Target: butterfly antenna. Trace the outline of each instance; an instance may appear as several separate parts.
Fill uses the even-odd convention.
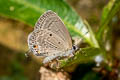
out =
[[[31,52],[30,48],[25,54],[26,57],[29,57],[31,53]]]
[[[25,63],[29,63],[31,60],[31,50],[28,50],[25,54],[26,59],[25,57]]]

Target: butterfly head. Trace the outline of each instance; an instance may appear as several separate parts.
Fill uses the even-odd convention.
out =
[[[73,45],[72,48],[74,51],[78,50],[78,47],[75,45]]]

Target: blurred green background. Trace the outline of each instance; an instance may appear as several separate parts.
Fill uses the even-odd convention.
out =
[[[109,28],[104,28],[99,31],[99,25],[102,23],[101,18],[102,17],[104,23],[106,23],[110,22],[111,18],[112,18],[111,24],[114,29],[110,28],[110,32],[107,34],[112,35],[106,38],[110,38],[111,44],[113,45],[111,49],[107,51],[105,52],[107,52],[111,51],[112,55],[115,58],[120,59],[120,16],[119,11],[120,7],[120,1],[118,0],[68,0],[0,0],[0,80],[39,80],[39,75],[38,73],[40,66],[35,60],[26,60],[25,53],[28,49],[27,42],[27,37],[29,33],[33,30],[33,27],[35,23],[42,13],[48,10],[52,10],[56,12],[62,19],[65,24],[66,24],[69,31],[72,36],[76,36],[77,35],[84,38],[88,44],[92,47],[98,47],[98,45],[94,41],[92,42],[91,38],[88,38],[81,32],[76,31],[74,27],[78,22],[78,20],[85,19],[86,19],[91,27],[92,31],[97,34],[97,30],[101,33],[97,35],[102,35],[102,30],[106,29],[107,31],[108,29]],[[72,69],[67,69],[67,70],[70,74],[72,80],[113,80],[115,79],[110,79],[103,75],[98,72],[93,71],[92,68],[96,65],[93,63],[89,63],[85,64],[81,64],[76,67],[76,66]],[[111,1],[111,5],[108,6],[114,5],[114,1],[118,1],[116,5],[118,5],[111,14],[112,17],[108,16],[106,19],[104,19],[106,15],[109,15],[109,13],[102,16],[104,11],[103,10],[104,6],[108,5],[108,1],[109,2]],[[100,41],[102,37],[97,37],[97,39],[93,38],[96,40]],[[80,14],[81,18],[77,18]],[[108,10],[109,11],[110,10],[110,6]],[[119,77],[118,80],[120,79]]]

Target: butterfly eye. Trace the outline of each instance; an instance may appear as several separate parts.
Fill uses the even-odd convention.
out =
[[[38,48],[38,46],[37,45],[33,45],[33,48]]]
[[[73,49],[76,50],[76,46],[73,46]]]

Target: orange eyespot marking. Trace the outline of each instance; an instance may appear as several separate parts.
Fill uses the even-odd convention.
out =
[[[34,48],[38,48],[38,46],[37,45],[33,45]]]

